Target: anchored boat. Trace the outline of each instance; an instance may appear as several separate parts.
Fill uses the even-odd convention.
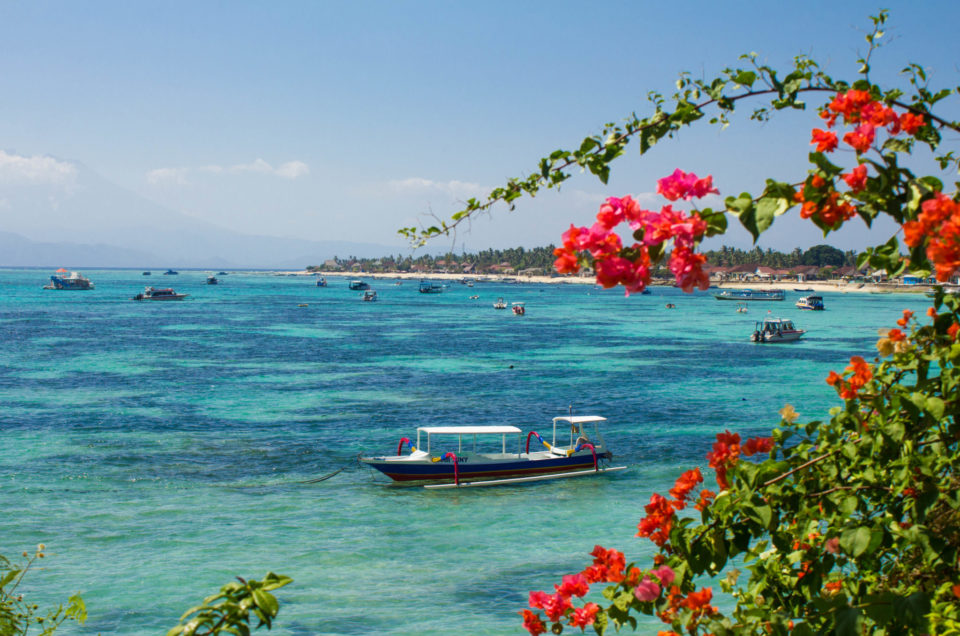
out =
[[[55,274],[50,276],[50,282],[42,288],[44,289],[67,290],[89,290],[94,289],[94,284],[87,278],[78,272],[74,271],[70,272],[63,268],[59,268]]]
[[[176,300],[182,300],[187,297],[187,294],[181,294],[176,292],[171,288],[156,288],[147,286],[143,292],[136,295],[131,299],[136,301],[151,300],[157,301]]]
[[[802,297],[796,302],[796,307],[803,310],[810,310],[821,311],[825,309],[822,296],[816,295],[809,295],[811,296]]]
[[[759,343],[771,343],[795,341],[800,339],[804,335],[805,331],[795,327],[793,321],[780,318],[767,318],[762,321],[756,323],[755,331],[751,335],[751,341]]]
[[[750,301],[783,301],[785,297],[784,291],[780,289],[759,291],[748,289],[733,289],[729,290],[724,290],[718,293],[713,294],[717,300]]]
[[[374,468],[389,477],[397,485],[422,485],[427,488],[448,488],[486,486],[561,478],[596,475],[626,469],[606,465],[613,457],[600,433],[599,426],[606,418],[595,416],[569,416],[553,418],[553,443],[548,443],[535,431],[529,431],[523,447],[523,431],[514,425],[417,427],[416,446],[406,437],[400,439],[396,455],[360,458],[361,462]],[[531,438],[535,438],[543,445],[544,450],[530,452]],[[569,444],[561,445],[557,442],[558,434],[565,436],[565,429],[569,429]],[[516,451],[508,450],[508,438],[516,437]],[[410,454],[402,455],[405,443],[410,448]],[[456,442],[448,441],[455,436]]]

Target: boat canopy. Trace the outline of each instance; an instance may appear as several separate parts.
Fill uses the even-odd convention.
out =
[[[598,416],[564,416],[554,418],[555,421],[565,421],[571,423],[582,423],[601,422],[606,421],[606,418]]]
[[[507,434],[514,433],[518,434],[523,431],[515,426],[506,425],[504,426],[451,426],[429,427],[418,427],[418,432],[421,431],[431,435],[438,434],[471,435],[482,434]]]

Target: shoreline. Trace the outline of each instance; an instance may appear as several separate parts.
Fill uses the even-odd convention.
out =
[[[596,285],[595,278],[585,276],[560,276],[486,275],[396,272],[392,273],[370,272],[336,272],[328,271],[310,272],[305,270],[280,272],[263,272],[267,274],[281,276],[316,276],[350,278],[361,278],[399,280],[438,280],[448,282],[457,282],[463,280],[478,282],[501,282],[508,283]],[[711,281],[711,289],[776,289],[799,293],[826,293],[919,294],[933,291],[933,287],[926,285],[905,285],[893,283],[865,283],[838,281],[771,281],[737,282],[731,281],[715,282]],[[650,287],[673,287],[672,281],[667,279],[653,280]]]

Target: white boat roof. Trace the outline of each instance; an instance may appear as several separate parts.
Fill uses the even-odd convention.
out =
[[[447,426],[425,427],[418,427],[417,431],[422,431],[431,434],[453,434],[460,435],[483,434],[495,434],[522,433],[521,429],[515,426],[507,425],[501,425],[499,426]]]
[[[572,423],[585,423],[606,421],[606,417],[596,416],[565,416],[553,418],[556,421],[566,421]]]

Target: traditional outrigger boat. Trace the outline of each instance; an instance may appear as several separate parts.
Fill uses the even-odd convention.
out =
[[[526,435],[526,448],[523,447],[523,431],[515,426],[451,426],[417,427],[416,446],[406,437],[400,439],[396,456],[360,457],[361,462],[374,468],[393,480],[393,485],[421,485],[427,488],[449,488],[485,486],[594,475],[623,470],[626,466],[605,466],[613,457],[600,433],[599,426],[606,418],[595,416],[568,416],[553,418],[553,443],[548,443],[534,430]],[[435,436],[457,436],[456,451],[438,449]],[[498,451],[478,450],[480,438],[499,437]],[[570,427],[570,440],[567,446],[557,445],[558,425],[562,436],[564,427]],[[517,452],[507,452],[507,437],[517,435]],[[530,452],[530,440],[535,437],[544,446],[544,450]],[[411,449],[408,455],[401,455],[405,443]],[[472,449],[465,448],[465,440],[468,445],[472,437]],[[592,424],[590,433],[585,428]]]
[[[785,297],[784,291],[777,289],[768,290],[736,289],[728,289],[712,295],[718,300],[749,301],[783,301]]]

